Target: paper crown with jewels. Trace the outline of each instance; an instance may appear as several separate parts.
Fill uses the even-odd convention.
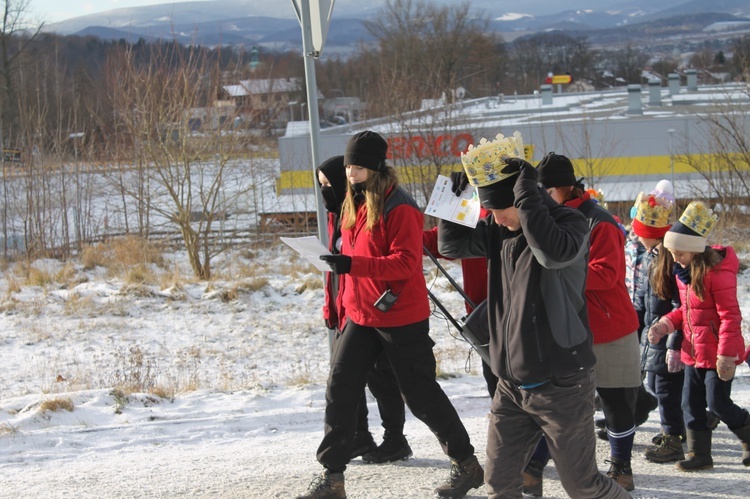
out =
[[[673,186],[667,179],[660,181],[654,190],[647,195],[642,192],[639,194],[631,210],[632,226],[633,230],[638,236],[647,238],[660,239],[671,227],[669,219],[674,205]]]
[[[718,216],[701,201],[693,201],[687,207],[680,217],[678,222],[667,232],[664,238],[664,246],[669,249],[675,251],[679,251],[700,253],[704,251],[706,246],[708,236],[718,222]]]
[[[502,173],[501,171],[506,165],[505,158],[524,158],[523,142],[520,132],[516,131],[511,138],[499,133],[492,142],[483,137],[477,146],[470,145],[465,153],[461,153],[461,160],[470,184],[476,187],[483,187],[493,184],[511,176],[515,173]]]

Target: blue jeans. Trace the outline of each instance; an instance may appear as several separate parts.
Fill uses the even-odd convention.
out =
[[[522,473],[541,435],[545,436],[561,482],[568,495],[577,499],[598,498],[630,498],[629,494],[612,480],[600,473],[597,466],[595,435],[591,427],[594,411],[594,384],[592,371],[581,371],[571,375],[552,379],[543,385],[530,389],[522,389],[500,378],[492,403],[488,428],[487,459],[485,467],[485,480],[491,491],[489,499],[522,498]]]
[[[682,407],[682,396],[684,381],[684,371],[663,375],[649,371],[647,374],[647,382],[649,389],[657,396],[662,432],[668,435],[684,435],[685,431],[685,426]]]

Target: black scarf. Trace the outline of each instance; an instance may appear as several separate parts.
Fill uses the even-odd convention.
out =
[[[684,268],[679,265],[675,263],[673,269],[675,276],[682,282],[686,285],[691,285],[691,267],[689,266]]]

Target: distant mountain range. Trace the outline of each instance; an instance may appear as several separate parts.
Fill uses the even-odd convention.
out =
[[[491,27],[509,41],[526,34],[556,29],[587,36],[594,45],[656,37],[682,35],[687,37],[699,35],[714,23],[721,23],[719,29],[750,32],[750,24],[743,27],[742,21],[750,22],[750,3],[746,0],[691,0],[630,0],[527,0],[523,2],[503,0],[472,0],[471,7],[478,13],[482,13],[491,19]],[[291,0],[271,2],[267,0],[216,0],[177,3],[118,9],[46,25],[47,31],[68,35],[90,35],[109,40],[170,39],[207,46],[257,46],[278,50],[293,50],[301,48],[301,32]],[[336,0],[324,50],[324,56],[346,55],[355,50],[359,43],[369,41],[363,22],[373,18],[385,4],[385,0]],[[455,5],[455,0],[429,0],[440,5]]]

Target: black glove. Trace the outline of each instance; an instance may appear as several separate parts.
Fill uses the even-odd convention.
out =
[[[351,257],[344,255],[321,255],[319,258],[327,263],[331,269],[332,272],[336,274],[346,274],[350,272],[351,268]]]
[[[508,174],[520,172],[520,177],[524,179],[531,179],[536,181],[538,177],[538,172],[530,163],[520,158],[506,158],[506,166],[500,172],[504,174]]]
[[[465,171],[455,171],[450,174],[450,178],[452,183],[451,190],[456,196],[460,196],[465,189],[468,185],[469,181]]]

